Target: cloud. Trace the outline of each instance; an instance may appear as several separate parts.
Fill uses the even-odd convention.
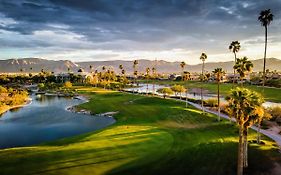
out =
[[[257,20],[259,11],[270,7],[275,16],[274,22],[270,26],[270,33],[272,37],[271,44],[278,45],[281,41],[275,37],[281,34],[280,29],[281,1],[271,0],[266,1],[244,0],[231,1],[219,0],[140,0],[90,0],[86,1],[68,0],[0,0],[0,29],[1,34],[0,41],[3,49],[19,49],[24,48],[35,51],[30,53],[30,56],[37,56],[37,54],[49,57],[54,56],[53,52],[62,57],[75,59],[88,57],[89,58],[100,51],[106,52],[105,57],[101,56],[98,59],[115,59],[117,54],[119,59],[130,57],[136,55],[142,58],[148,58],[150,53],[152,60],[155,56],[164,57],[163,52],[170,57],[166,59],[176,60],[178,56],[182,57],[185,56],[174,51],[178,49],[184,50],[189,53],[186,57],[192,57],[197,58],[197,54],[204,51],[212,55],[220,55],[228,52],[227,47],[232,40],[238,40],[245,41],[245,47],[251,47],[251,44],[263,42],[260,40],[253,40],[253,38],[263,36],[263,29]],[[5,58],[14,55],[9,52],[9,55],[2,55],[0,57]],[[224,60],[230,58],[225,54]],[[220,56],[221,61],[224,56]]]

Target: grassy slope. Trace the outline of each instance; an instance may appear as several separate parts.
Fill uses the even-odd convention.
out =
[[[171,100],[133,95],[115,92],[104,92],[103,90],[98,93],[91,93],[92,98],[89,103],[81,105],[81,108],[85,108],[97,113],[112,111],[120,111],[116,116],[117,123],[103,130],[40,145],[28,147],[0,150],[0,174],[66,174],[172,174],[234,174],[236,167],[237,139],[237,129],[226,121],[216,123],[216,117],[212,115],[202,116],[199,111],[190,106],[185,109],[183,103]],[[258,146],[254,144],[250,144],[249,153],[249,174],[255,174],[258,172],[267,172],[273,167],[275,162],[281,162],[280,154],[277,152],[277,148],[273,142],[267,140],[265,146]],[[250,137],[252,140],[255,134],[251,133]]]
[[[264,92],[266,100],[274,102],[278,102],[281,103],[281,89],[279,88],[272,88],[266,87]],[[155,83],[160,84],[172,85],[176,84],[180,84],[184,85],[188,88],[200,88],[201,86],[201,82],[195,81],[181,82],[183,81],[155,81]],[[209,82],[207,83],[203,83],[203,88],[208,90],[212,93],[216,93],[217,91],[217,84],[215,83]],[[226,84],[221,84],[220,88],[221,92],[221,94],[226,95],[232,87],[232,84],[227,83],[229,84],[224,83]],[[244,85],[246,86],[243,86],[261,93],[263,88],[253,85]],[[146,83],[146,81],[141,81],[142,83]],[[150,81],[151,83],[154,81]]]

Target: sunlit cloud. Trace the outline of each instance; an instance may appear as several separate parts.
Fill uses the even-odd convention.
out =
[[[40,57],[48,59],[69,59],[73,61],[102,60],[163,59],[169,61],[185,61],[189,64],[195,64],[200,63],[199,57],[202,51],[208,54],[208,61],[226,61],[234,59],[228,49],[229,43],[234,40],[240,40],[242,48],[238,55],[247,56],[252,59],[262,58],[263,54],[264,31],[257,19],[259,11],[267,8],[271,8],[275,18],[270,27],[269,36],[268,57],[281,58],[280,48],[281,38],[281,32],[280,28],[281,22],[281,2],[273,0],[263,1],[256,1],[252,0],[246,1],[227,1],[217,0],[213,1],[201,0],[149,1],[149,0],[124,2],[120,0],[112,0],[104,1],[100,0],[79,2],[73,1],[32,1],[0,0],[0,59],[5,59],[19,57]]]

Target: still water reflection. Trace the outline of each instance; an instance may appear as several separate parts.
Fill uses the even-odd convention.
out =
[[[65,98],[46,96],[37,96],[33,95],[31,104],[22,108],[14,109],[7,112],[3,114],[0,118],[0,148],[4,148],[22,146],[37,144],[41,142],[49,141],[65,137],[76,135],[83,133],[100,129],[112,124],[116,121],[110,117],[94,116],[74,113],[66,111],[67,107],[79,104],[83,102],[83,101],[77,99],[69,98]]]

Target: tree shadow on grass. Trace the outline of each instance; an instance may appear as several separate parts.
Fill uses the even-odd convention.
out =
[[[236,174],[237,152],[238,144],[234,142],[228,142],[224,143],[218,142],[214,142],[206,144],[202,144],[192,147],[185,149],[179,149],[175,148],[168,153],[160,159],[156,160],[152,162],[146,161],[148,162],[140,166],[131,166],[134,162],[131,162],[127,164],[114,169],[107,174],[116,174],[125,175],[129,174],[140,175],[146,174],[144,175],[166,174],[164,175],[186,174],[219,175],[226,175]],[[272,160],[271,158],[273,152],[277,151],[273,149],[266,150],[262,150],[257,146],[249,144],[249,167],[243,172],[246,175],[271,174],[271,170],[275,167],[275,162],[281,163],[280,157],[279,159],[277,154],[275,157],[279,160]],[[135,160],[135,162],[143,162],[145,160]],[[147,157],[146,160],[150,160]]]
[[[165,139],[167,136],[166,132],[152,127],[130,126],[128,130],[132,132],[127,132],[120,128],[117,131],[112,128],[112,132],[107,130],[100,134],[102,135],[93,135],[86,134],[80,137],[70,138],[71,142],[68,142],[69,145],[65,144],[53,142],[49,145],[47,143],[43,145],[25,148],[14,149],[3,151],[0,155],[1,159],[0,172],[1,175],[10,174],[60,174],[60,172],[67,173],[71,173],[72,169],[83,172],[84,169],[90,170],[97,169],[100,165],[105,166],[104,164],[110,164],[116,166],[120,166],[120,165],[146,155],[145,149],[152,149],[157,150],[160,145],[165,145],[166,143]],[[6,159],[4,156],[10,156]]]

